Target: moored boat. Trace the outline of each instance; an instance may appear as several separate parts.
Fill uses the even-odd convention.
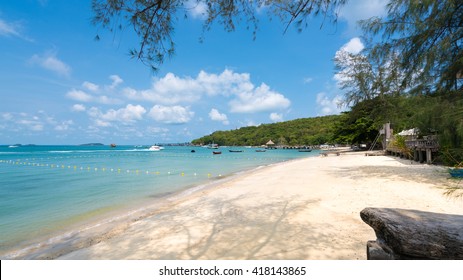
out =
[[[221,154],[223,152],[219,151],[213,151],[212,153],[215,155]]]

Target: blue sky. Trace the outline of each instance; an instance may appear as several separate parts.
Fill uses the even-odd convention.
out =
[[[339,113],[343,109],[336,106],[343,94],[337,87],[333,58],[340,49],[357,52],[363,47],[355,21],[384,13],[385,0],[353,0],[341,9],[338,25],[325,23],[321,29],[321,19],[314,18],[303,32],[299,34],[293,26],[284,34],[284,25],[276,19],[268,21],[262,12],[256,40],[244,26],[238,26],[236,32],[228,33],[217,26],[206,32],[202,44],[198,41],[202,33],[202,20],[200,14],[191,13],[187,21],[182,18],[178,20],[175,31],[176,55],[162,65],[160,71],[154,75],[143,63],[129,58],[128,50],[137,46],[138,40],[127,26],[122,33],[111,34],[91,24],[91,0],[15,0],[0,3],[0,133],[0,144],[78,144],[92,142],[127,144],[145,144],[189,141],[217,130],[229,130],[245,126]],[[101,40],[94,41],[95,34],[100,34]]]

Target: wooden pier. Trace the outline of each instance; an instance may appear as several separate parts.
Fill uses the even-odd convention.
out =
[[[436,136],[432,135],[433,136],[426,136],[422,139],[412,140],[406,140],[405,143],[408,151],[399,150],[398,148],[388,147],[385,152],[390,155],[397,156],[402,158],[406,158],[422,163],[426,162],[427,164],[431,164],[433,160],[432,161],[433,156],[439,149],[439,144]]]

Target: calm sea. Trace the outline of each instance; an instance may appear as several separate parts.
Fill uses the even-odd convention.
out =
[[[256,152],[256,148],[232,147],[215,150],[199,147],[174,147],[166,146],[162,151],[149,151],[147,146],[120,146],[113,148],[106,146],[0,146],[0,256],[9,251],[32,245],[43,237],[49,238],[70,228],[77,224],[106,215],[121,209],[127,209],[162,199],[166,196],[192,187],[209,183],[243,171],[278,162],[304,157],[318,155],[318,151],[306,153],[290,150],[277,149],[264,152]],[[222,151],[221,155],[213,155],[211,151]],[[229,149],[242,150],[242,152],[230,152]]]

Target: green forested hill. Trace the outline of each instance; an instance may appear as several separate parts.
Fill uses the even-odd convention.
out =
[[[255,146],[262,145],[271,140],[278,145],[318,145],[333,141],[335,126],[340,119],[340,115],[298,119],[289,121],[270,124],[264,124],[257,126],[243,127],[235,130],[223,131],[217,131],[211,134],[192,141],[193,144],[204,144],[215,143],[221,145]]]

